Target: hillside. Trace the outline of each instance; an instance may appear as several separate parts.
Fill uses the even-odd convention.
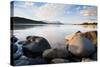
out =
[[[9,18],[11,19],[11,24],[48,24],[42,21],[40,21],[32,20],[20,17],[13,17]]]

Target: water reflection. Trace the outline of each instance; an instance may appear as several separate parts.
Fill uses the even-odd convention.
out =
[[[18,30],[30,28],[41,26],[45,26],[43,25],[32,25],[28,24],[30,25],[26,25],[22,24],[24,25],[13,25],[13,29],[16,30]]]

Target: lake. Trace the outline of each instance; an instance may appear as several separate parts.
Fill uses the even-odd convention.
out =
[[[38,25],[30,24],[25,24],[27,25],[23,24],[19,24],[21,25],[14,25],[14,26],[13,30],[14,28],[13,33],[18,39],[19,37],[19,41],[20,39],[21,41],[26,39],[26,37],[31,35],[34,36],[32,35],[37,36],[41,36],[47,39],[51,46],[51,47],[56,48],[64,48],[65,46],[65,37],[70,34],[73,33],[74,33],[80,30],[80,31],[84,32],[88,31],[97,30],[97,26],[95,25],[59,25],[45,24],[36,24]]]

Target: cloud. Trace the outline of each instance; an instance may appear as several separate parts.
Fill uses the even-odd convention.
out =
[[[64,8],[67,6],[63,5],[51,4],[45,4],[45,5],[39,8],[37,8],[37,10],[34,15],[39,19],[45,20],[49,20],[54,19],[57,17],[58,18],[60,18],[60,16],[64,15]]]
[[[88,8],[84,8],[82,11],[81,9],[79,14],[83,16],[97,16],[97,7],[86,7]]]

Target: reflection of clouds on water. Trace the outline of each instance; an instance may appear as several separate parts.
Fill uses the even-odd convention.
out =
[[[85,27],[81,25],[44,25],[46,26],[41,26],[29,28],[26,29],[14,30],[14,35],[16,35],[20,40],[24,40],[27,36],[33,35],[31,36],[35,35],[36,36],[41,36],[47,39],[53,48],[58,47],[65,47],[65,36],[66,36],[74,32],[80,31],[79,30],[83,32],[92,30],[96,30],[96,27],[90,28],[93,26],[89,27]]]

